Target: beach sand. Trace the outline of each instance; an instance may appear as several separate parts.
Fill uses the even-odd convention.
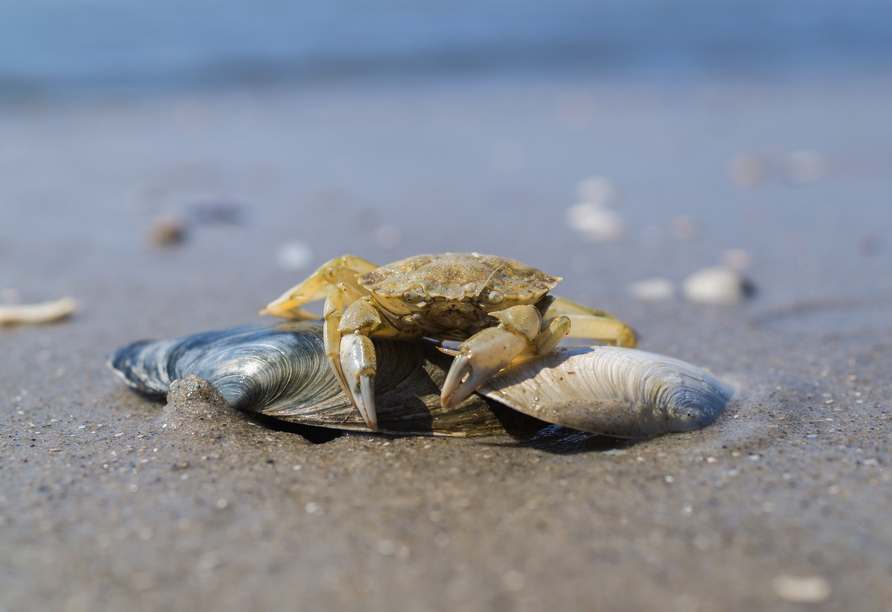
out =
[[[892,602],[892,488],[890,348],[892,344],[892,205],[892,81],[884,76],[646,83],[630,80],[432,80],[103,101],[16,103],[0,108],[0,301],[38,302],[70,295],[80,302],[79,312],[62,323],[0,327],[0,610],[507,610],[785,610],[888,609]],[[162,428],[162,404],[130,392],[105,367],[105,356],[124,343],[256,322],[258,309],[326,260],[347,252],[384,264],[419,252],[475,251],[505,255],[564,278],[555,293],[611,311],[637,328],[642,347],[706,367],[740,387],[739,396],[716,423],[700,431],[633,443],[555,429],[533,439],[490,438],[469,440],[357,435],[305,437],[223,417],[233,428],[216,434]],[[756,295],[740,305],[710,306],[675,298],[649,303],[634,300],[629,287],[643,279],[662,276],[676,284],[699,269],[721,264],[728,249],[744,250]],[[593,242],[567,223],[579,180],[605,176],[613,193],[607,205],[625,222],[624,234],[613,242]],[[178,245],[152,245],[151,228],[172,220],[186,232]]]

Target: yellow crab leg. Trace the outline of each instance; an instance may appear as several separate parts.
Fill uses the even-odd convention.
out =
[[[569,317],[565,316],[559,316],[551,321],[548,327],[541,332],[534,342],[529,345],[532,349],[532,354],[539,355],[547,353],[555,349],[561,340],[568,335],[571,329],[571,321]]]
[[[637,337],[630,326],[605,311],[588,307],[556,296],[554,301],[547,310],[545,316],[546,321],[554,319],[560,315],[568,316],[572,323],[568,336],[589,338],[622,347],[633,348],[637,345]]]
[[[338,323],[337,334],[340,340],[337,346],[339,362],[331,365],[336,371],[346,393],[370,429],[377,430],[377,416],[374,395],[374,381],[377,365],[375,349],[370,335],[390,337],[398,337],[403,334],[386,320],[369,297],[361,297],[352,301],[342,313],[327,313],[326,326],[337,317]],[[326,348],[331,362],[331,350],[335,346],[332,342],[331,349]],[[338,286],[337,291],[343,291],[344,284]],[[339,306],[332,303],[332,310]],[[328,327],[326,327],[326,339],[328,336]]]
[[[344,255],[322,265],[305,280],[287,291],[278,298],[265,306],[259,314],[269,314],[283,318],[301,320],[315,319],[319,317],[299,307],[306,303],[327,298],[335,285],[342,283],[364,295],[368,293],[357,284],[357,276],[370,272],[378,267],[374,264],[356,256]]]
[[[547,320],[560,315],[571,315],[578,314],[595,316],[618,320],[617,318],[605,311],[574,302],[565,298],[549,294],[554,299],[543,317]]]
[[[630,348],[637,346],[637,336],[631,327],[621,321],[611,318],[580,315],[569,315],[572,324],[569,336],[574,337],[588,338],[619,347]]]
[[[349,299],[345,284],[341,283],[334,287],[327,297],[324,305],[323,320],[323,339],[325,352],[330,368],[334,372],[344,391],[349,393],[349,388],[340,364],[340,334],[339,329],[344,309],[345,299]]]

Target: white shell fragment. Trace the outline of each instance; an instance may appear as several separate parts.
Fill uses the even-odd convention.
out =
[[[58,300],[50,301],[34,304],[15,304],[0,305],[0,324],[29,323],[37,323],[50,322],[62,319],[70,315],[77,309],[78,305],[74,298],[65,297]]]
[[[579,203],[566,210],[567,223],[574,229],[582,233],[590,240],[596,242],[608,242],[617,241],[623,238],[625,234],[625,224],[619,214],[612,210],[590,203]]]
[[[544,421],[586,431],[623,438],[637,438],[697,429],[709,424],[723,411],[734,395],[730,386],[704,370],[679,360],[638,350],[605,346],[566,347],[523,362],[511,364],[488,381],[477,391],[523,413]]]
[[[726,267],[713,267],[704,269],[688,277],[683,284],[683,291],[686,298],[691,301],[700,303],[720,305],[733,305],[743,302],[749,295],[751,291],[751,285],[740,272]]]
[[[773,582],[775,592],[783,600],[800,603],[820,603],[828,599],[832,592],[831,586],[828,580],[822,576],[817,575],[809,576],[780,575]]]

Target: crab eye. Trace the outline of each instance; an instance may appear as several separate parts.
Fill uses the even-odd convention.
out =
[[[403,301],[409,304],[414,304],[422,302],[428,297],[421,286],[416,285],[413,288],[406,291],[402,294]]]
[[[495,290],[489,290],[486,295],[486,300],[493,304],[498,304],[503,301],[504,295],[501,291]]]

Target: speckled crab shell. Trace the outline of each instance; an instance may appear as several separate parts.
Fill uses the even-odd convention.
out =
[[[459,299],[491,304],[493,310],[506,308],[514,305],[535,303],[558,284],[561,278],[552,276],[508,258],[474,253],[448,253],[437,255],[420,255],[401,260],[378,268],[359,277],[358,282],[373,294],[384,296],[401,296],[415,288],[420,288],[422,293],[434,298]]]

